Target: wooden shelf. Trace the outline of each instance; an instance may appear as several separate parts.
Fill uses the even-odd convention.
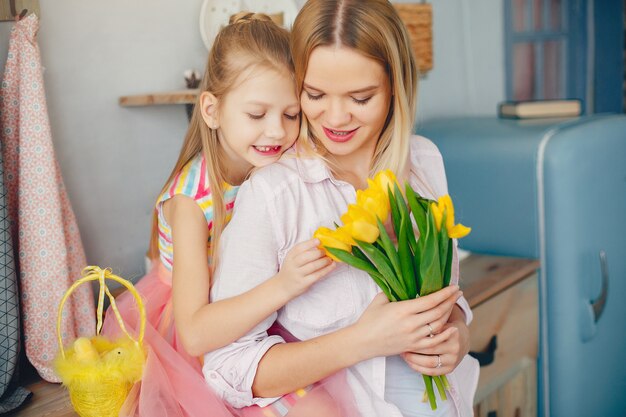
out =
[[[137,106],[165,105],[184,104],[195,104],[199,89],[186,89],[177,91],[165,92],[146,94],[123,96],[119,98],[119,105],[124,107]]]

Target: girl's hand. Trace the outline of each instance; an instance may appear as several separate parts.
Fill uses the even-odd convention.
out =
[[[287,293],[289,299],[295,298],[303,293],[312,285],[321,279],[334,269],[336,265],[332,260],[325,255],[325,252],[319,249],[320,241],[317,239],[312,239],[296,245],[289,251],[277,275],[277,278]]]
[[[383,292],[377,295],[359,319],[354,325],[357,336],[360,340],[359,353],[361,360],[368,359],[372,357],[396,355],[405,352],[419,352],[439,345],[452,337],[457,330],[451,326],[446,327],[448,319],[457,300],[462,294],[457,286],[450,286],[432,294],[411,300],[395,302],[389,302]],[[432,329],[433,337],[429,337]]]
[[[469,340],[470,336],[468,327],[465,323],[464,316],[459,307],[455,305],[455,309],[452,314],[448,323],[444,324],[442,333],[449,331],[453,332],[446,338],[434,346],[416,351],[403,353],[402,357],[411,368],[423,374],[434,376],[447,374],[453,371],[463,358],[469,351]],[[437,369],[437,365],[440,359],[442,365]],[[434,339],[440,335],[435,335]]]

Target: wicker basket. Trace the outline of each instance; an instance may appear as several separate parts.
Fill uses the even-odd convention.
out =
[[[400,17],[407,28],[416,60],[420,75],[424,75],[433,68],[432,18],[432,5],[424,3],[393,3]]]
[[[83,269],[83,277],[75,282],[66,292],[59,306],[57,322],[57,334],[59,346],[59,352],[54,362],[55,370],[68,390],[71,402],[76,412],[82,417],[117,417],[122,406],[135,382],[141,379],[145,357],[143,342],[146,318],[144,306],[140,296],[130,282],[112,274],[108,269],[103,270],[98,267],[91,266]],[[79,286],[90,281],[99,281],[100,286],[98,303],[96,336],[89,338],[78,338],[90,347],[88,351],[92,354],[89,358],[83,357],[78,349],[77,339],[70,347],[64,348],[61,331],[61,321],[64,304],[73,291]],[[105,283],[107,279],[115,281],[126,287],[136,300],[140,316],[140,327],[138,337],[134,339],[125,327],[112,295]],[[111,341],[99,335],[102,327],[104,298],[105,294],[109,297],[113,311],[122,331],[125,335],[120,340]]]

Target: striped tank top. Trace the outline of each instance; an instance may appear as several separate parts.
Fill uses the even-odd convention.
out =
[[[171,229],[166,220],[163,211],[163,203],[176,195],[184,195],[194,200],[203,211],[209,232],[212,228],[213,218],[213,200],[210,188],[204,155],[201,151],[181,169],[158,199],[156,205],[158,220],[158,243],[160,260],[168,270],[172,271],[174,253],[173,249]],[[239,187],[226,185],[224,193],[224,201],[226,205],[227,219],[228,221],[232,213],[235,198]],[[207,260],[210,240],[210,235],[207,243]]]

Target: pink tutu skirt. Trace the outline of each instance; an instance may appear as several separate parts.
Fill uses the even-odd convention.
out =
[[[307,388],[285,396],[275,403],[267,407],[252,406],[241,409],[233,409],[214,393],[204,380],[200,359],[187,354],[177,336],[173,322],[171,274],[160,262],[156,262],[154,268],[135,285],[144,300],[146,315],[146,324],[144,344],[147,348],[147,356],[142,380],[132,388],[120,413],[120,417],[279,417],[287,415],[291,417],[359,417],[353,397],[346,380],[345,372],[341,372]],[[128,330],[134,333],[138,327],[139,313],[135,300],[129,292],[125,292],[116,299],[117,306]],[[114,315],[109,309],[105,318],[102,334],[113,339],[123,335]]]

